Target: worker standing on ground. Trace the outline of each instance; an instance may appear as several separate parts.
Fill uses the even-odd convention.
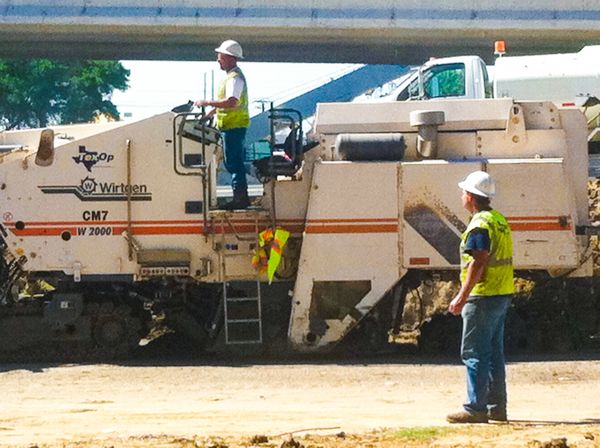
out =
[[[468,227],[462,236],[460,248],[461,264],[461,289],[450,304],[449,311],[455,315],[462,315],[463,322],[461,356],[467,370],[467,402],[463,405],[465,410],[446,416],[449,423],[487,423],[488,419],[500,421],[507,421],[506,405],[507,401],[504,350],[504,327],[506,315],[514,292],[511,231],[505,217],[490,206],[490,200],[495,194],[495,182],[487,172],[477,171],[468,175],[465,180],[458,184],[463,191],[462,196],[463,207],[472,214]]]
[[[225,157],[225,167],[231,174],[232,178],[233,200],[225,205],[224,209],[244,209],[249,206],[249,202],[246,175],[244,163],[245,157],[245,150],[244,143],[247,129],[249,125],[248,99],[247,84],[241,69],[237,65],[237,61],[243,58],[242,48],[239,43],[233,40],[226,40],[215,50],[220,68],[226,72],[226,76],[219,87],[216,100],[199,100],[194,103],[199,107],[214,107],[206,116],[211,118],[216,112],[216,125],[222,133]]]

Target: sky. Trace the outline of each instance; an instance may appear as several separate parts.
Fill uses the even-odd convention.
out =
[[[120,61],[130,72],[130,88],[124,92],[114,91],[112,98],[124,120],[137,120],[168,111],[174,107],[190,100],[197,100],[206,97],[211,98],[213,75],[215,91],[224,75],[216,61],[196,62],[172,61]],[[352,64],[268,63],[242,62],[238,63],[245,75],[249,86],[250,115],[260,112],[260,100],[280,102],[323,84],[344,74],[359,66]]]

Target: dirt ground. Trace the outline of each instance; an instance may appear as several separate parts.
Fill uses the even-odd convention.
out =
[[[521,360],[508,363],[510,424],[456,426],[445,423],[445,415],[458,409],[464,397],[464,368],[453,360],[430,360],[400,357],[352,362],[347,360],[276,363],[228,363],[208,359],[170,362],[150,360],[118,365],[0,365],[0,447],[242,447],[251,446],[290,447],[501,446],[571,446],[583,447],[600,446],[600,355],[594,355],[585,360]]]

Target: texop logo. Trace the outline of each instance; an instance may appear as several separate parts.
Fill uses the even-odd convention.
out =
[[[88,151],[85,146],[79,146],[79,154],[73,157],[74,161],[79,164],[80,163],[84,165],[88,171],[88,172],[92,172],[92,167],[94,167],[97,163],[102,162],[109,163],[114,159],[114,155],[110,154],[104,152],[100,153],[93,151]]]

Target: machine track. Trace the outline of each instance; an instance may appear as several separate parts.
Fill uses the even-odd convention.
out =
[[[116,305],[110,301],[94,301],[86,303],[84,311],[74,322],[59,326],[49,320],[44,312],[48,305],[48,301],[41,298],[28,298],[19,300],[10,306],[0,307],[0,362],[29,362],[42,361],[63,362],[106,361],[129,358],[145,334],[142,316],[136,316],[128,305]]]

